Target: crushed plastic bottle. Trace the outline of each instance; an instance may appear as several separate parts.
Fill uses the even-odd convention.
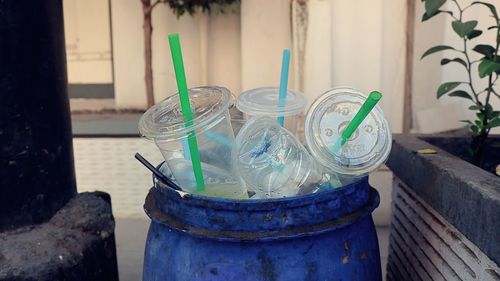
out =
[[[234,154],[236,166],[248,189],[256,193],[253,198],[278,198],[313,193],[319,190],[340,186],[340,182],[334,174],[314,160],[304,147],[293,134],[278,124],[275,119],[267,117],[258,117],[250,120],[242,127],[235,141],[236,150]]]

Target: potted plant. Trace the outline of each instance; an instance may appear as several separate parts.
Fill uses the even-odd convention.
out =
[[[476,120],[463,120],[468,126],[468,136],[432,135],[395,135],[393,149],[387,164],[394,173],[389,258],[387,270],[389,280],[500,280],[500,242],[499,238],[500,222],[500,177],[495,174],[500,161],[500,136],[490,136],[491,129],[500,126],[500,110],[493,108],[492,101],[500,98],[500,90],[494,85],[500,74],[500,18],[495,6],[491,3],[479,1],[436,0],[424,0],[425,12],[421,21],[426,21],[436,16],[448,16],[452,18],[451,27],[462,42],[458,46],[438,45],[427,50],[422,57],[446,50],[455,55],[441,60],[443,66],[453,63],[461,65],[466,73],[466,80],[445,82],[437,88],[437,99],[446,95],[470,100],[469,110],[475,111]],[[477,29],[478,20],[464,20],[468,9],[475,6],[485,7],[491,15],[491,23],[486,30]],[[472,81],[475,75],[488,81],[486,88],[480,88]],[[493,42],[480,42],[484,32],[492,32],[496,35]],[[473,59],[473,54],[479,55],[479,59]]]

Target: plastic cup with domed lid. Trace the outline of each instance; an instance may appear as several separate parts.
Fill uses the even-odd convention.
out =
[[[147,110],[139,120],[139,130],[143,136],[154,141],[158,147],[177,182],[184,191],[207,196],[244,199],[248,197],[245,185],[241,182],[232,160],[232,152],[234,144],[234,135],[230,120],[229,109],[231,101],[231,92],[225,88],[219,87],[200,87],[189,89],[189,95],[193,116],[192,122],[188,126],[183,117],[179,96],[176,94],[169,97]],[[205,184],[204,190],[197,189],[197,184],[193,169],[188,141],[189,137],[194,135],[197,141],[203,177]]]
[[[277,87],[263,87],[249,90],[241,93],[238,97],[236,105],[239,110],[244,113],[245,119],[250,120],[252,117],[263,116],[271,117],[277,120],[279,116],[284,118],[284,127],[291,132],[296,135],[300,116],[303,112],[307,104],[306,98],[299,92],[291,90],[286,90],[286,99],[280,101],[280,89]]]
[[[350,88],[334,88],[323,94],[315,100],[308,111],[305,122],[305,137],[308,148],[317,161],[339,174],[347,176],[363,176],[375,170],[387,160],[391,149],[392,137],[389,125],[379,105],[375,105],[356,129],[345,142],[342,138],[343,133],[367,99],[367,95],[360,91]]]

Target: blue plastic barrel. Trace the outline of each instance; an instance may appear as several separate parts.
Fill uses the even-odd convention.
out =
[[[351,281],[381,280],[381,268],[377,236],[371,213],[379,205],[379,194],[369,185],[367,177],[352,184],[329,191],[296,197],[265,200],[238,200],[203,197],[176,191],[158,183],[150,190],[145,203],[145,211],[151,219],[151,223],[146,244],[143,277],[145,281],[161,280],[180,281],[314,281],[336,280]]]

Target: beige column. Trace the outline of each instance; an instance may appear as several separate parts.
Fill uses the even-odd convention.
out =
[[[241,80],[242,84],[242,90],[246,90],[257,87],[268,86],[279,86],[282,51],[283,48],[291,48],[292,42],[291,37],[290,14],[290,0],[251,0],[251,1],[241,1],[241,36],[242,76]],[[293,76],[290,76],[290,85],[293,85]]]
[[[113,47],[114,63],[113,67],[114,71],[115,101],[117,107],[144,107],[146,103],[144,80],[144,67],[142,19],[141,2],[132,0],[111,0],[112,37],[113,43]]]
[[[241,91],[241,79],[242,75],[241,52],[240,13],[214,14],[210,16],[208,29],[207,60],[208,63],[207,68],[207,80],[209,85],[217,85],[226,87],[237,96]]]
[[[153,12],[153,69],[155,98],[157,102],[172,94],[176,93],[177,89],[168,42],[168,34],[175,32],[180,34],[188,86],[192,87],[201,86],[207,84],[225,86],[234,91],[240,91],[240,45],[239,14],[210,15],[200,14],[193,16],[185,15],[178,19],[171,11],[167,5],[159,4]],[[115,95],[117,108],[145,107],[144,67],[142,17],[140,2],[136,0],[112,0],[112,24],[115,82]]]
[[[327,90],[332,87],[332,73],[335,65],[332,59],[333,51],[334,34],[332,31],[332,24],[333,20],[332,11],[332,1],[312,0],[308,2],[308,26],[306,40],[305,65],[304,74],[304,93],[307,97],[310,104],[315,98]]]

